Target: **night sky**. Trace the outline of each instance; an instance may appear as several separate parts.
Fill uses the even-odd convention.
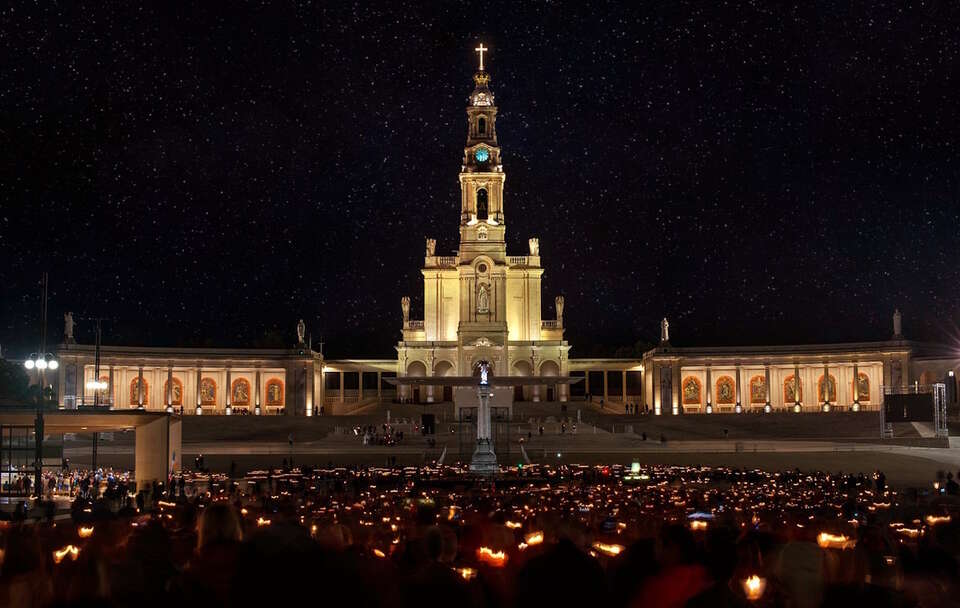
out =
[[[466,136],[465,110],[479,41],[492,49],[486,59],[499,111],[497,129],[504,156],[507,239],[511,254],[526,254],[527,237],[539,236],[544,266],[544,318],[553,318],[553,295],[563,293],[572,357],[604,354],[658,336],[658,320],[668,315],[675,344],[710,345],[888,339],[893,308],[901,307],[908,338],[956,341],[960,312],[960,82],[960,11],[953,2],[801,2],[792,8],[763,0],[751,3],[466,2],[351,4],[345,2],[248,5],[211,3],[16,3],[0,13],[0,344],[13,357],[37,348],[41,272],[50,271],[50,343],[61,340],[63,311],[74,311],[80,341],[92,342],[92,317],[104,317],[105,344],[248,346],[292,343],[299,317],[329,356],[391,356],[401,331],[400,296],[413,296],[413,318],[421,318],[424,236],[438,238],[437,254],[450,255],[457,246],[460,159]]]

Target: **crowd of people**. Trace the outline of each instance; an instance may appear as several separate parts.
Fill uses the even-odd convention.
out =
[[[879,472],[869,475],[750,471],[722,468],[647,466],[528,466],[505,469],[494,479],[474,478],[458,467],[423,468],[295,469],[290,465],[236,477],[191,471],[137,494],[137,502],[105,506],[103,495],[77,495],[71,519],[1,524],[0,605],[31,607],[50,605],[263,605],[302,598],[364,606],[402,606],[438,602],[460,606],[820,606],[955,606],[960,548],[960,502],[941,485],[893,492]]]
[[[383,424],[379,427],[373,424],[364,426],[358,426],[354,428],[354,435],[361,438],[363,445],[384,446],[392,446],[400,444],[403,440],[405,433],[389,424]]]

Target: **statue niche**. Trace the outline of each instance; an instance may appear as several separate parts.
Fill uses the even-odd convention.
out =
[[[479,284],[477,298],[477,313],[489,313],[490,311],[489,305],[490,293],[490,286],[484,282]]]

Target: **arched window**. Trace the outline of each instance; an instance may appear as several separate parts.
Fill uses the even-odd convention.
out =
[[[245,406],[250,404],[250,395],[251,393],[249,381],[243,378],[239,378],[233,381],[231,389],[231,405],[238,406]]]
[[[135,406],[140,406],[139,398],[138,383],[142,380],[142,388],[143,400],[142,404],[145,406],[148,405],[149,391],[149,385],[147,380],[136,377],[131,381],[130,388],[130,397],[129,404]]]
[[[870,381],[867,374],[860,372],[858,375],[858,382],[857,382],[855,395],[857,400],[861,402],[870,402]]]
[[[486,131],[486,121],[484,117],[479,117],[477,124],[477,131],[479,135],[485,135]]]
[[[174,406],[183,406],[183,391],[182,382],[177,377],[173,377],[172,387],[171,389],[169,381],[164,382],[164,391],[163,396],[165,401],[168,394],[168,390],[170,390],[170,404]]]
[[[736,401],[736,390],[735,383],[732,377],[728,376],[721,376],[716,383],[716,401],[718,405],[733,405]]]
[[[818,381],[818,396],[820,402],[837,402],[836,381],[834,376],[830,375],[826,381],[823,375],[821,375]]]
[[[802,402],[802,383],[798,384],[797,383],[793,374],[785,378],[783,383],[784,391],[784,403],[787,404]]]
[[[486,188],[481,188],[477,190],[476,198],[477,220],[488,220],[488,194]]]
[[[266,384],[266,406],[279,407],[284,405],[284,389],[283,382],[278,379],[269,379]]]
[[[217,385],[215,380],[205,376],[200,383],[200,405],[211,406],[216,404],[216,397]]]
[[[684,379],[682,385],[682,401],[684,405],[699,405],[701,402],[701,384],[698,378],[691,376]]]
[[[751,377],[750,384],[750,404],[765,404],[767,399],[767,390],[765,376],[759,375]]]

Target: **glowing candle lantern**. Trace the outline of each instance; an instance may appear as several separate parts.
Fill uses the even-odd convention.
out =
[[[262,517],[259,517],[257,521],[257,525],[261,527],[271,525],[271,521],[270,519],[266,519]]]
[[[844,535],[837,535],[826,532],[821,532],[817,538],[817,542],[820,547],[825,549],[829,548],[836,549],[846,549],[855,547],[856,543],[857,542]]]
[[[478,560],[491,566],[496,567],[503,567],[507,561],[507,555],[502,551],[494,551],[487,547],[480,547],[477,551],[477,556]]]
[[[544,539],[543,533],[539,531],[526,535],[524,542],[529,546],[537,545],[542,543]]]
[[[81,526],[78,530],[78,536],[81,538],[88,538],[92,536],[94,531],[94,527],[83,527]]]
[[[742,581],[742,588],[748,600],[753,601],[759,600],[762,596],[765,590],[766,580],[756,575],[752,575]]]
[[[708,522],[700,520],[692,520],[689,525],[692,531],[705,531],[708,527]]]
[[[618,556],[624,549],[623,545],[613,544],[609,544],[597,542],[593,544],[593,548],[602,553],[609,556]]]
[[[926,517],[926,521],[928,525],[933,526],[944,523],[949,523],[951,520],[951,516],[940,516],[930,515]]]
[[[59,564],[69,556],[74,562],[77,558],[79,553],[79,549],[73,545],[67,545],[61,549],[53,551],[54,563]]]

